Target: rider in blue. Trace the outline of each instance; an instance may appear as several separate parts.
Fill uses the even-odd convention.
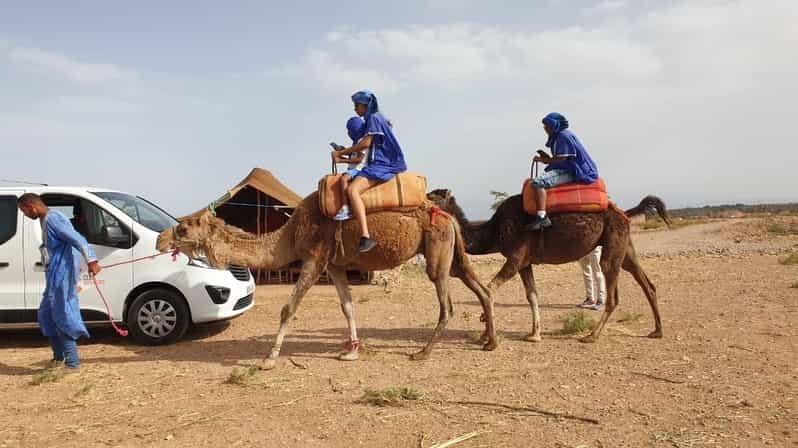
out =
[[[533,159],[549,165],[542,175],[533,180],[532,186],[534,190],[538,211],[532,222],[525,226],[524,230],[533,231],[552,226],[551,220],[546,216],[546,190],[561,185],[569,183],[578,183],[589,184],[598,181],[598,171],[595,163],[590,157],[577,137],[568,129],[569,125],[568,120],[561,114],[552,111],[542,119],[545,131],[548,136],[546,146],[552,149],[552,157],[542,151]]]
[[[42,227],[42,262],[46,268],[46,286],[38,313],[39,324],[43,334],[49,337],[53,352],[54,361],[63,362],[68,369],[79,369],[79,360],[76,341],[80,337],[88,338],[89,334],[81,318],[77,286],[80,273],[80,263],[81,257],[86,261],[90,274],[95,275],[101,271],[96,256],[84,237],[75,230],[69,220],[62,213],[49,209],[37,194],[27,193],[18,198],[17,206],[29,218],[34,220],[39,219]]]
[[[367,224],[365,206],[360,196],[366,190],[380,183],[390,180],[397,174],[403,172],[407,169],[402,150],[393,132],[390,122],[380,113],[376,96],[371,91],[363,90],[352,95],[352,100],[357,114],[364,118],[366,126],[366,135],[350,148],[333,152],[333,160],[340,156],[368,150],[368,159],[365,167],[358,172],[347,188],[350,206],[361,228],[361,236],[358,247],[361,253],[369,251],[376,246],[377,242],[371,239]]]

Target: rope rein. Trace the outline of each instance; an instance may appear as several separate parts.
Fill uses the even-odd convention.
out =
[[[90,274],[91,279],[106,309],[109,321],[114,329],[120,336],[124,337],[128,336],[129,332],[117,326],[113,318],[110,310],[110,306],[100,287],[95,275]],[[176,249],[171,252],[166,252],[116,263],[104,266],[99,266],[103,269],[107,269],[117,267],[123,265],[130,264],[145,260],[151,260],[163,255],[172,255],[172,262],[176,262],[179,251]]]

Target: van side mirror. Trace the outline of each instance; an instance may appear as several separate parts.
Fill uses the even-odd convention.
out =
[[[124,232],[122,228],[118,226],[103,226],[102,231],[103,239],[103,243],[114,246],[121,244],[128,243],[130,238],[130,236]]]

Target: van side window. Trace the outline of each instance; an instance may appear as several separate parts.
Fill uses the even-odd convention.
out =
[[[121,222],[108,212],[88,200],[73,196],[61,194],[44,194],[41,198],[49,208],[63,213],[70,221],[75,229],[91,244],[127,249],[133,246],[137,240],[135,235],[131,236],[130,227]],[[110,234],[123,236],[124,242],[117,242],[113,243],[108,240]]]
[[[16,234],[18,217],[17,200],[17,196],[0,196],[0,245],[8,241]]]

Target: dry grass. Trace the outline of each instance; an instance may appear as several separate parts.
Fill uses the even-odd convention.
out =
[[[391,387],[383,389],[366,389],[365,393],[359,400],[360,403],[368,404],[381,407],[390,406],[402,406],[409,401],[417,401],[423,398],[424,393],[420,390],[410,387]]]
[[[47,383],[51,383],[59,381],[64,376],[65,372],[64,373],[65,366],[63,362],[56,362],[51,366],[37,373],[32,376],[31,385],[39,385]]]
[[[595,325],[594,319],[586,313],[582,311],[567,314],[563,319],[563,327],[561,331],[562,334],[574,334],[583,332],[592,329]]]
[[[798,223],[793,222],[789,223],[772,223],[767,226],[767,231],[772,234],[777,235],[798,235]]]
[[[253,383],[254,378],[259,371],[259,367],[252,365],[245,369],[234,368],[225,382],[226,384],[230,384],[240,386],[247,386]]]
[[[787,256],[779,260],[779,263],[783,265],[798,265],[798,253],[792,253]]]

